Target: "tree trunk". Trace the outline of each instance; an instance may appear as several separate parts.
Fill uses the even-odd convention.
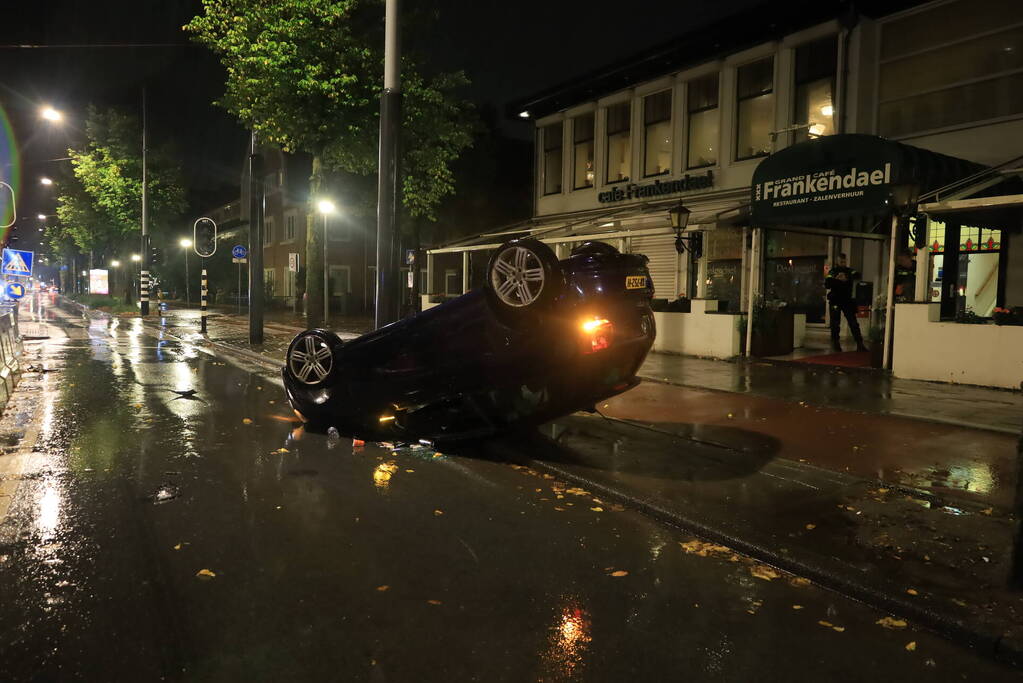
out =
[[[316,209],[323,187],[322,163],[319,155],[313,155],[309,203],[307,214],[307,230],[305,268],[306,318],[307,328],[312,329],[323,325],[323,289],[324,285],[323,274],[324,263],[323,256],[324,243],[323,238],[323,218]]]

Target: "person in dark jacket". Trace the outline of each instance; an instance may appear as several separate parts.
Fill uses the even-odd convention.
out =
[[[907,302],[912,302],[914,299],[916,275],[916,264],[913,251],[907,248],[900,251],[897,256],[894,281],[894,290],[896,303]]]
[[[861,278],[860,273],[848,267],[845,253],[841,253],[825,279],[825,287],[828,291],[827,297],[829,305],[832,345],[833,351],[841,351],[840,340],[840,332],[841,316],[845,316],[851,333],[856,343],[856,351],[866,351],[856,316],[857,307],[854,296],[854,283]]]

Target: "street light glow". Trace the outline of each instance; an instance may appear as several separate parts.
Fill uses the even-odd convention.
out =
[[[41,117],[52,122],[62,122],[63,116],[60,112],[49,106],[42,108],[40,112]]]
[[[323,199],[318,202],[318,209],[320,213],[325,215],[332,214],[336,211],[336,207],[334,203],[327,199]]]
[[[132,254],[130,259],[134,262],[138,262],[141,261],[141,255],[137,254]]]
[[[40,220],[44,220],[46,219],[46,215],[42,214],[38,214],[37,217]]]
[[[120,266],[120,261],[116,260],[112,260],[110,263],[111,267],[116,268]]]
[[[40,180],[41,184],[48,186],[52,185],[53,183],[52,179],[51,179],[47,177],[41,177]]]
[[[180,246],[187,249],[193,245],[193,242],[189,239],[186,238],[182,238],[179,242]]]

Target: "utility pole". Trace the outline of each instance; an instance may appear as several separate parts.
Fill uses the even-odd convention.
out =
[[[249,344],[263,344],[263,301],[264,295],[263,262],[263,230],[264,208],[262,173],[262,159],[258,152],[257,137],[254,130],[251,136],[251,146],[249,160],[250,217],[249,230],[249,269]]]
[[[141,225],[142,240],[141,249],[140,306],[140,315],[145,316],[149,315],[149,277],[150,251],[148,229],[148,215],[147,196],[148,192],[147,179],[147,147],[146,94],[145,87],[143,87],[142,96],[142,192]]]
[[[399,0],[385,0],[385,60],[384,87],[381,98],[380,140],[378,174],[378,226],[376,256],[377,280],[375,311],[375,327],[379,328],[398,319],[399,293],[398,215],[399,165],[399,131],[401,115],[400,54],[398,16]]]

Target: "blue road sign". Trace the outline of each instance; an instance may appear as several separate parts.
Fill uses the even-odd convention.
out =
[[[0,273],[7,275],[30,276],[32,273],[32,269],[34,252],[4,248],[2,258],[2,267],[0,267]]]
[[[247,257],[248,250],[245,246],[241,245],[237,245],[232,248],[232,257],[236,259],[243,259]]]
[[[5,292],[7,297],[16,300],[21,298],[26,294],[26,289],[24,284],[16,282],[7,282],[5,285]]]

